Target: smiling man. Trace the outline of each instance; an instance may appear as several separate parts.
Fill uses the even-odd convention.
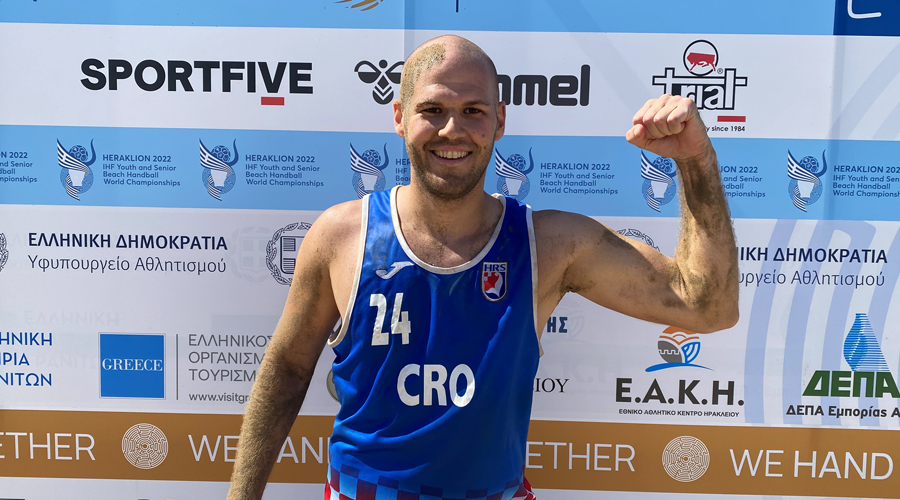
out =
[[[675,258],[665,257],[646,245],[624,238],[589,217],[561,211],[533,211],[514,199],[483,192],[494,142],[503,136],[507,109],[499,99],[496,69],[488,56],[473,43],[453,35],[427,41],[410,55],[404,67],[399,101],[394,102],[394,128],[405,141],[412,168],[411,184],[329,208],[313,225],[301,246],[289,296],[252,391],[242,429],[229,499],[258,499],[303,400],[319,356],[326,344],[335,350],[334,383],[341,403],[329,449],[330,462],[325,499],[534,498],[523,475],[533,382],[539,361],[541,328],[566,292],[575,292],[602,306],[642,319],[704,333],[730,327],[737,321],[738,274],[735,244],[714,151],[692,100],[670,96],[649,100],[637,113],[625,137],[633,144],[676,161],[683,185],[681,235]],[[340,317],[341,328],[331,332]]]

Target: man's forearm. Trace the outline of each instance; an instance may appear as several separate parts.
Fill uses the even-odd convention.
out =
[[[722,186],[715,152],[710,148],[706,155],[678,162],[682,188],[682,227],[679,245],[676,254],[676,263],[683,286],[691,305],[701,312],[708,329],[715,330],[731,326],[737,319],[738,274],[736,246],[729,211]]]
[[[298,374],[282,362],[277,361],[277,356],[267,354],[261,366],[248,403],[241,429],[238,448],[228,500],[256,500],[261,498],[267,481],[278,454],[296,418],[308,388],[312,373]]]

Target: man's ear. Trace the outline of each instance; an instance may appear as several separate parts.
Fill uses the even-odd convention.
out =
[[[503,137],[505,132],[506,110],[506,104],[502,100],[497,106],[497,128],[494,139],[496,141]]]
[[[392,104],[393,109],[394,127],[396,132],[400,137],[405,139],[405,130],[403,124],[403,116],[402,105],[401,100],[395,99]]]

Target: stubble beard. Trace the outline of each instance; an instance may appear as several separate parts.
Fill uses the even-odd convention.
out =
[[[461,200],[479,186],[483,187],[483,183],[487,166],[489,165],[493,149],[493,140],[487,147],[477,150],[472,153],[475,157],[475,167],[464,177],[460,178],[454,177],[452,183],[440,178],[428,171],[424,166],[428,164],[431,149],[435,144],[427,145],[421,149],[416,148],[408,143],[406,145],[407,152],[410,159],[411,172],[417,182],[429,195],[446,202]]]

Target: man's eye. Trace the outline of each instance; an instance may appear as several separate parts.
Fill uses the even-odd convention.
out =
[[[480,109],[476,108],[468,108],[464,111],[468,114],[477,114],[482,112]]]

